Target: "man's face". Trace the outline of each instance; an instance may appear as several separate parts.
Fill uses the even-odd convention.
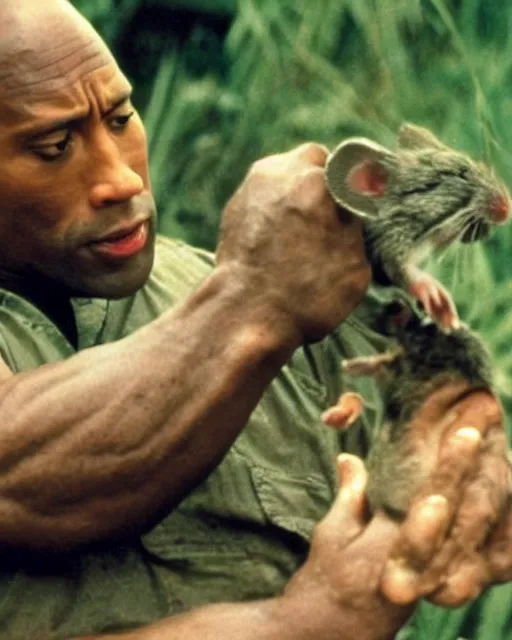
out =
[[[145,282],[153,262],[155,215],[149,182],[145,130],[130,101],[131,88],[102,41],[66,4],[56,0],[57,11],[49,14],[32,8],[47,4],[29,2],[31,12],[13,25],[18,37],[14,42],[15,55],[0,55],[0,285],[27,285],[33,277],[43,276],[73,295],[120,297],[130,294]]]

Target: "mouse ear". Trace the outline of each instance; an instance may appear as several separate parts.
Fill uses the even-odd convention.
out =
[[[394,155],[391,151],[366,138],[351,138],[340,144],[330,155],[327,160],[325,172],[326,183],[331,194],[335,201],[343,207],[354,213],[363,217],[374,218],[379,214],[376,200],[387,192],[389,180],[389,163],[383,163],[384,159],[393,159]]]
[[[401,149],[416,150],[432,148],[442,150],[446,150],[449,148],[441,142],[431,131],[426,128],[417,126],[409,123],[405,123],[399,128],[398,141],[398,148]]]

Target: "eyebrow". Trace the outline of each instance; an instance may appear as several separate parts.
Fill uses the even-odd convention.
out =
[[[109,115],[124,103],[131,98],[132,92],[132,88],[129,88],[122,93],[107,109],[102,115],[104,117]]]
[[[47,124],[33,129],[24,133],[25,138],[30,139],[42,137],[61,130],[71,128],[79,124],[87,116],[87,112],[76,117],[55,119]],[[124,103],[131,98],[132,92],[132,87],[122,92],[122,94],[102,113],[102,117],[107,117]]]

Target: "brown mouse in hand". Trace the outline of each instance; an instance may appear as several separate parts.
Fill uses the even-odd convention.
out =
[[[465,154],[455,151],[442,143],[429,130],[405,123],[399,130],[397,151],[392,151],[366,138],[350,138],[341,143],[329,156],[326,166],[326,183],[331,194],[339,205],[365,219],[365,242],[375,281],[381,284],[393,284],[405,290],[420,303],[428,315],[442,327],[449,330],[457,327],[459,323],[458,315],[450,294],[435,278],[419,269],[417,263],[428,254],[440,250],[457,241],[472,243],[488,235],[492,225],[504,223],[508,219],[510,210],[510,197],[507,189],[485,165],[475,162]]]
[[[384,403],[384,421],[372,443],[367,463],[369,474],[368,497],[372,511],[382,508],[392,515],[400,516],[406,513],[410,500],[426,479],[425,474],[430,465],[429,459],[438,454],[432,448],[433,438],[413,429],[415,415],[433,393],[451,385],[458,393],[465,394],[478,389],[493,393],[493,362],[480,337],[463,324],[448,333],[429,319],[421,318],[408,306],[397,302],[383,307],[376,321],[381,332],[391,338],[392,347],[384,353],[342,361],[342,367],[347,376],[376,375],[382,384]],[[340,397],[338,404],[324,412],[322,419],[326,425],[345,428],[355,421],[363,409],[362,398],[349,391]]]

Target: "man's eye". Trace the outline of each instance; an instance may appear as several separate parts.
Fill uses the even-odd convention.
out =
[[[67,132],[64,138],[56,141],[38,145],[32,147],[32,151],[45,161],[51,161],[62,157],[67,150],[72,139],[71,133]]]
[[[115,116],[111,121],[111,126],[115,129],[121,129],[125,127],[134,114],[135,112],[133,111],[127,114]]]

